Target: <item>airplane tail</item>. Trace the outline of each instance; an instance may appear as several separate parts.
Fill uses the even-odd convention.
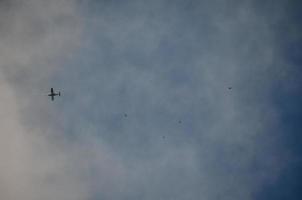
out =
[[[61,93],[59,91],[58,95],[61,96]]]

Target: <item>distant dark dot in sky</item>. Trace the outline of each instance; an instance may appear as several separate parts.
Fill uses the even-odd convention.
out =
[[[127,117],[129,115],[125,114],[124,113],[124,117]]]
[[[229,90],[233,89],[231,88],[233,87],[228,87]]]
[[[162,138],[165,139],[167,137],[163,136]]]
[[[179,124],[183,122],[181,121],[180,119],[178,122]]]

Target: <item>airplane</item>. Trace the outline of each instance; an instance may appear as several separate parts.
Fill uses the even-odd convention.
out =
[[[52,87],[51,89],[51,93],[47,95],[51,97],[52,101],[54,101],[54,97],[56,96],[60,96],[61,95],[60,92],[56,93],[54,91]]]

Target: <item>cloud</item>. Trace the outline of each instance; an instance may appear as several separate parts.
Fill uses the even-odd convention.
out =
[[[25,108],[31,104],[32,98],[44,93],[39,86],[48,85],[48,78],[55,72],[60,59],[68,54],[77,45],[82,28],[80,24],[80,17],[77,13],[75,1],[32,1],[0,1],[1,13],[1,37],[0,41],[1,45],[0,67],[1,97],[1,139],[0,195],[1,199],[52,199],[56,197],[64,199],[83,199],[86,195],[78,181],[72,181],[78,179],[74,171],[67,168],[68,152],[49,139],[42,128],[43,124],[32,127],[26,126],[26,122],[31,116],[26,116]]]
[[[234,1],[227,3],[216,1],[189,1],[185,3],[178,1],[134,1],[112,2],[105,1],[82,3],[78,1],[44,1],[33,0],[25,2],[13,1],[2,1],[1,24],[1,51],[1,107],[5,108],[5,114],[1,115],[1,161],[0,180],[0,199],[65,199],[233,199],[251,199],[265,185],[275,180],[285,164],[281,164],[283,157],[278,130],[279,118],[278,111],[272,104],[272,90],[283,64],[276,44],[275,31],[271,24],[278,23],[279,18],[264,11],[251,1]],[[62,97],[50,103],[45,95],[49,87],[54,87],[62,90]],[[279,3],[272,12],[283,11]]]

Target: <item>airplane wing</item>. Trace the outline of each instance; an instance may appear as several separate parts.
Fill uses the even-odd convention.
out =
[[[51,92],[53,95],[54,91],[53,88],[51,88]]]

